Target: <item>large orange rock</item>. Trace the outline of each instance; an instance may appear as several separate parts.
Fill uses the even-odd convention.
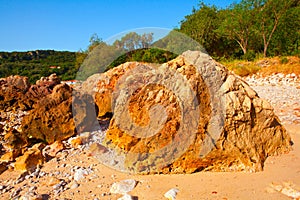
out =
[[[118,168],[129,172],[144,173],[190,173],[200,171],[261,171],[268,156],[289,152],[291,148],[291,138],[282,125],[268,102],[258,97],[255,91],[250,88],[248,84],[204,53],[188,51],[175,59],[158,67],[136,62],[123,64],[101,75],[96,90],[95,101],[99,111],[98,118],[110,112],[113,114],[106,134],[105,141],[102,145],[114,150],[117,155],[123,158],[118,161]]]
[[[56,141],[66,139],[75,134],[75,125],[73,120],[72,109],[72,88],[65,84],[59,84],[54,87],[53,92],[40,100],[34,105],[34,109],[30,111],[29,115],[27,115],[23,118],[22,125],[22,134],[28,138],[32,140],[33,139],[43,141],[50,144]]]

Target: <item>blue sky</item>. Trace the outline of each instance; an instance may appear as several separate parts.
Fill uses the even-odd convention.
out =
[[[23,51],[41,49],[47,49],[77,51],[80,49],[86,49],[89,43],[89,39],[93,33],[97,33],[98,36],[104,40],[116,34],[132,29],[147,27],[156,27],[172,29],[179,26],[179,22],[187,15],[191,13],[193,7],[197,8],[200,0],[117,0],[113,1],[105,0],[0,0],[0,17],[1,21],[0,40],[0,51]],[[220,7],[226,7],[235,1],[233,0],[204,0],[203,2]]]

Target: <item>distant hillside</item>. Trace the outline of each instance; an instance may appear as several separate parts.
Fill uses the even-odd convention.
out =
[[[65,51],[43,50],[35,50],[37,51],[19,52],[0,52],[0,77],[6,77],[12,75],[20,75],[29,77],[30,82],[34,82],[42,76],[48,76],[53,73],[55,73],[63,80],[67,80],[74,79],[76,75],[77,68],[75,64],[76,60],[76,54],[78,53]]]
[[[49,50],[35,50],[37,51],[19,52],[0,52],[0,78],[6,77],[12,75],[20,75],[29,77],[29,81],[33,83],[41,77],[44,76],[44,77],[48,76],[53,73],[55,73],[63,80],[72,80],[76,78],[77,72],[83,61],[86,57],[88,53],[78,52],[59,51]],[[152,49],[144,49],[134,50],[130,52],[124,54],[119,57],[108,66],[107,70],[125,62],[130,61],[150,62],[157,63],[162,63],[171,60],[177,56],[173,53],[154,48]],[[91,69],[89,73],[93,74],[99,71]]]

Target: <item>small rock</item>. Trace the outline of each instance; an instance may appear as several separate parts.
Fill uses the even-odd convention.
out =
[[[36,148],[32,148],[27,151],[21,156],[17,158],[16,159],[15,166],[14,164],[15,169],[23,172],[30,171],[34,169],[39,165],[43,164],[44,160],[44,159],[40,150]]]
[[[14,150],[12,151],[7,152],[0,157],[0,162],[1,162],[0,167],[1,169],[1,164],[6,162],[10,162],[14,161],[17,156],[18,156],[19,152],[19,151]],[[1,174],[1,170],[0,168],[0,172]],[[5,166],[4,164],[3,166]]]
[[[29,196],[30,195],[24,195],[26,196],[22,196],[18,199],[21,200],[31,200]]]
[[[15,184],[18,184],[24,181],[25,179],[25,177],[23,176],[19,176],[21,177],[17,178],[17,181],[16,179]]]
[[[53,187],[54,190],[59,190],[61,188],[61,184],[59,182],[57,185],[56,183]]]
[[[135,180],[131,179],[126,179],[128,180],[119,181],[121,182],[113,183],[113,184],[110,189],[110,192],[116,194],[125,194],[133,190],[135,187],[137,183]]]
[[[23,190],[20,188],[18,188],[12,192],[10,196],[11,199],[19,195],[19,193]]]
[[[55,174],[53,175],[57,175],[56,176],[61,174],[59,173],[61,172],[57,171],[53,173]]]
[[[176,196],[179,191],[177,188],[173,188],[171,189],[167,192],[164,194],[164,198],[165,197],[169,200],[176,200]]]
[[[75,189],[79,187],[79,185],[75,180],[74,183],[71,184],[70,189]]]
[[[107,148],[102,145],[98,143],[94,143],[90,145],[89,148],[89,154],[93,156],[97,156],[96,155],[105,153],[109,150]]]
[[[48,183],[48,186],[53,186],[58,184],[62,181],[61,180],[55,177],[51,177]]]
[[[85,175],[86,177],[89,173],[89,171],[84,169],[83,169],[79,168],[81,169],[76,170],[74,176],[74,180],[77,181],[81,180],[81,179],[85,178]]]
[[[29,192],[34,192],[37,188],[37,186],[33,186],[29,188]]]
[[[68,143],[72,146],[70,147],[76,148],[83,143],[82,142],[82,141],[80,137],[73,137],[75,138],[70,138],[68,141]]]
[[[134,199],[131,195],[127,194],[123,194],[125,195],[117,199],[120,200],[133,200]]]
[[[52,157],[55,157],[57,153],[64,149],[64,145],[63,144],[61,141],[55,141],[55,142],[51,144],[46,146],[43,150],[43,155],[45,155],[43,156],[48,155]]]
[[[1,161],[0,166],[0,174],[2,174],[6,169],[7,171],[7,163],[2,162],[4,163],[2,163]]]

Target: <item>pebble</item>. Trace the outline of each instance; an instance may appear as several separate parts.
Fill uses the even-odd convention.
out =
[[[176,200],[176,196],[179,191],[177,188],[173,188],[171,189],[164,194],[164,198],[165,197],[170,200]]]
[[[53,175],[57,175],[56,176],[61,174],[59,173],[61,172],[57,171],[53,173],[55,174]]]
[[[18,178],[14,183],[14,184],[18,184],[24,181],[25,178],[22,176]]]
[[[76,181],[71,185],[70,189],[75,189],[79,187],[79,185]]]
[[[89,175],[91,172],[91,170],[86,170],[88,169],[79,168],[81,169],[78,169],[75,171],[74,178],[75,181],[78,181],[85,178],[85,176]]]
[[[37,188],[37,186],[33,186],[29,188],[29,192],[34,192]]]
[[[125,194],[121,197],[117,199],[120,200],[133,200],[134,199],[131,195],[127,194]]]
[[[137,183],[134,179],[127,179],[122,181],[114,183],[113,184],[110,189],[110,192],[116,194],[125,194],[133,190],[135,187]]]

